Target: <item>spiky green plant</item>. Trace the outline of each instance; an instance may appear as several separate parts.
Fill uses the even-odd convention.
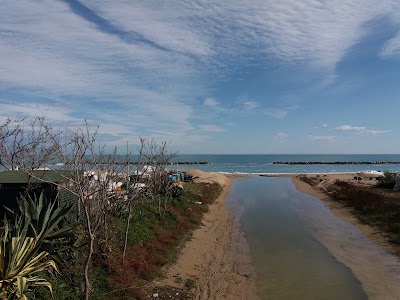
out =
[[[51,268],[58,271],[54,261],[46,259],[48,253],[44,251],[39,251],[40,243],[36,238],[26,236],[28,224],[24,223],[21,216],[12,226],[8,220],[4,220],[4,225],[0,236],[1,240],[0,251],[0,299],[27,299],[27,293],[30,287],[39,286],[46,286],[52,294],[51,284],[38,274]]]
[[[46,286],[52,294],[52,285],[44,278],[40,274],[51,269],[57,270],[56,265],[53,260],[48,258],[48,252],[43,250],[43,246],[45,243],[61,237],[69,230],[65,228],[58,229],[58,225],[69,211],[71,207],[57,207],[49,201],[41,194],[38,199],[29,197],[21,198],[20,207],[21,214],[15,218],[14,224],[11,224],[8,219],[4,219],[0,237],[1,241],[0,252],[0,299],[28,299],[27,295],[29,288],[37,286]]]
[[[55,202],[51,203],[42,192],[37,199],[36,195],[32,198],[31,196],[21,197],[19,204],[19,210],[28,226],[27,236],[36,238],[41,244],[41,249],[47,252],[51,255],[55,254],[54,247],[53,248],[54,243],[66,238],[71,237],[71,227],[67,226],[59,227],[60,223],[65,217],[70,210],[72,206],[57,206]]]

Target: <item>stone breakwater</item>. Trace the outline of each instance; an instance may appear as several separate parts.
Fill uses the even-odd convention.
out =
[[[298,165],[319,165],[323,164],[332,165],[385,165],[400,164],[400,162],[394,161],[396,162],[382,161],[340,161],[330,162],[320,161],[306,162],[302,161],[296,162],[289,161],[291,162],[285,161],[283,162],[273,162],[273,164],[277,164]]]

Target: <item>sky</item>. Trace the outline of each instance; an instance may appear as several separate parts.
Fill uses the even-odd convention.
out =
[[[85,120],[99,128],[98,141],[126,150],[126,143],[136,144],[140,137],[170,142],[170,150],[185,154],[229,154],[400,153],[400,1],[396,0],[200,0],[141,1],[131,0],[42,0],[1,0],[0,5],[0,120],[9,117],[44,115],[50,123],[80,124]]]

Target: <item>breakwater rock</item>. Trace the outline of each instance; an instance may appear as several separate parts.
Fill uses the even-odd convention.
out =
[[[333,162],[323,161],[310,161],[312,162],[304,161],[293,162],[291,161],[285,161],[281,162],[273,162],[273,164],[277,164],[298,165],[318,165],[322,164],[333,165],[383,165],[400,164],[400,162],[386,161],[337,161]]]

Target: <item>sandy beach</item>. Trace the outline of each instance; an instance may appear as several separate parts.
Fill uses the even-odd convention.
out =
[[[217,182],[223,186],[223,191],[215,203],[210,206],[209,212],[205,215],[202,226],[193,232],[192,238],[183,247],[176,263],[166,269],[164,279],[157,281],[156,286],[169,286],[188,291],[195,295],[193,299],[257,299],[255,288],[256,275],[252,266],[247,244],[243,236],[233,221],[228,208],[225,204],[225,200],[228,194],[235,175],[225,175],[218,173],[209,173],[196,170],[190,170],[191,175],[198,176],[196,182]],[[400,294],[400,289],[394,280],[393,276],[387,272],[388,265],[378,266],[369,262],[371,252],[363,256],[358,256],[359,249],[349,247],[345,254],[329,237],[321,237],[322,242],[337,259],[349,267],[362,284],[370,299],[397,299]],[[330,198],[323,190],[337,179],[348,181],[353,180],[353,174],[337,174],[303,175],[297,174],[275,175],[281,177],[290,177],[298,191],[314,196],[322,200],[336,216],[354,225],[375,244],[389,253],[397,252],[386,240],[383,234],[367,225],[360,223],[348,208]],[[299,176],[307,177],[312,180],[316,180],[314,184],[302,181]],[[366,181],[356,182],[361,185],[369,185],[373,182]],[[192,282],[192,286],[188,286],[188,282]]]
[[[176,263],[166,270],[165,279],[158,281],[156,285],[175,287],[179,289],[188,290],[194,294],[194,299],[246,299],[250,300],[257,299],[255,295],[255,274],[251,264],[246,241],[232,219],[228,207],[224,204],[232,184],[233,176],[225,175],[218,173],[209,173],[197,170],[189,170],[191,174],[198,177],[194,182],[217,182],[223,186],[223,191],[217,200],[209,207],[209,211],[204,217],[202,226],[193,232],[192,237],[183,247]],[[192,286],[187,286],[189,281]],[[180,299],[178,294],[176,299]]]

